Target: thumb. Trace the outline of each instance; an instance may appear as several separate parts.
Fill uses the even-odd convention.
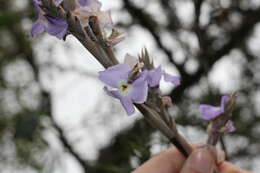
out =
[[[208,147],[201,147],[203,148],[199,148],[193,151],[184,164],[180,173],[213,173],[214,170],[216,166],[216,164],[215,166],[216,160],[213,153],[210,151]]]

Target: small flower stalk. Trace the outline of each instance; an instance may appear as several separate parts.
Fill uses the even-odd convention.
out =
[[[221,102],[220,106],[216,106],[206,105],[204,104],[200,105],[201,117],[206,120],[210,120],[210,123],[208,127],[208,141],[207,143],[211,145],[216,145],[219,139],[223,134],[227,132],[231,132],[235,131],[235,128],[231,119],[232,118],[232,114],[235,104],[236,99],[236,95],[234,94],[230,96],[222,96]]]
[[[175,85],[180,85],[181,81],[180,77],[169,74],[160,66],[155,66],[145,48],[137,58],[128,54],[126,54],[124,63],[119,63],[114,53],[114,47],[124,39],[124,35],[113,27],[113,23],[109,12],[102,11],[102,4],[97,0],[32,0],[38,13],[38,18],[32,27],[31,34],[34,36],[44,32],[57,37],[57,38],[65,40],[67,35],[71,34],[76,37],[87,50],[104,66],[105,70],[100,72],[98,77],[105,85],[104,90],[106,94],[120,101],[127,115],[133,115],[137,108],[148,122],[168,138],[170,142],[176,146],[186,157],[193,151],[188,142],[178,133],[175,120],[168,110],[172,105],[172,101],[170,97],[162,96],[160,89],[160,82],[162,79]],[[232,113],[235,103],[236,98],[235,94],[230,96],[223,96],[221,102],[221,106],[201,105],[200,107],[202,118],[206,120],[210,120],[210,124],[208,128],[208,144],[212,145],[216,145],[221,135],[226,132],[234,131],[233,121],[231,121]],[[112,27],[110,34],[107,34],[107,29]]]

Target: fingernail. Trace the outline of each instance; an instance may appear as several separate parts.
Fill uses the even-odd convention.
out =
[[[205,148],[201,148],[197,150],[194,151],[191,155],[188,160],[188,164],[190,168],[200,173],[211,173],[213,171],[215,162],[213,158],[212,159],[212,155],[206,147]]]

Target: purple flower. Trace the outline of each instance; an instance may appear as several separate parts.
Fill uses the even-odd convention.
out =
[[[219,106],[213,106],[204,104],[200,105],[200,110],[202,118],[206,120],[210,120],[215,118],[220,115],[224,113],[225,109],[225,105],[230,98],[229,96],[222,96],[221,101],[221,105]],[[233,121],[229,120],[228,120],[224,127],[223,127],[218,131],[223,133],[226,132],[231,132],[235,131],[235,128],[233,124]]]
[[[39,0],[33,0],[33,2],[39,14],[39,16],[37,20],[33,25],[31,31],[31,35],[34,36],[44,32],[50,33],[48,34],[55,36],[60,39],[64,38],[67,33],[68,27],[67,21],[63,19],[49,16],[45,15],[45,14],[41,8],[40,9],[41,1]],[[56,5],[60,4],[63,1],[61,0],[55,0]]]
[[[103,71],[99,72],[99,79],[106,84],[111,87],[115,89],[111,90],[105,87],[104,89],[107,94],[115,98],[119,99],[122,104],[128,115],[132,115],[135,111],[134,104],[132,103],[136,103],[140,104],[145,102],[147,98],[148,90],[148,85],[146,80],[147,72],[148,71],[141,72],[137,78],[131,83],[128,82],[129,74],[131,73],[132,69],[129,65],[125,64],[120,64],[113,66]]]
[[[164,77],[164,79],[166,82],[170,82],[176,85],[179,85],[180,83],[180,78],[176,76],[171,75],[167,73],[163,70],[162,70],[160,66],[158,68],[151,70],[148,71],[148,75],[147,80],[150,87],[154,87],[159,85],[161,78]]]
[[[221,105],[219,106],[214,106],[203,104],[200,105],[200,109],[201,115],[203,119],[208,120],[213,119],[223,113],[224,113],[225,104],[229,99],[231,97],[227,96],[222,96],[221,103]]]

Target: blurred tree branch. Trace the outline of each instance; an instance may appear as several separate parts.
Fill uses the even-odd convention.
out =
[[[24,33],[26,32],[22,29],[20,22],[20,20],[27,16],[27,13],[19,13],[13,12],[6,10],[7,11],[9,16],[15,20],[9,21],[9,24],[5,24],[4,27],[6,29],[10,32],[12,33],[12,40],[14,40],[16,51],[14,52],[9,52],[13,55],[10,56],[22,56],[28,63],[31,67],[34,75],[35,81],[40,85],[41,89],[41,101],[40,105],[41,110],[37,113],[43,114],[49,116],[52,122],[54,127],[58,133],[58,134],[60,141],[63,145],[67,152],[71,154],[79,163],[82,167],[85,173],[87,170],[88,166],[86,161],[78,154],[70,143],[65,134],[63,130],[55,121],[53,117],[52,111],[51,94],[47,91],[44,88],[41,83],[40,76],[40,64],[37,63],[36,60],[32,46],[32,45],[28,37],[28,33]],[[5,2],[6,7],[1,7],[3,9],[8,9],[7,6],[10,4],[6,3]],[[7,16],[3,14],[2,14],[2,16]],[[37,115],[34,116],[40,116],[39,114]],[[27,11],[31,11],[29,10],[27,9]]]
[[[143,27],[148,30],[154,39],[159,48],[165,53],[169,61],[176,66],[176,67],[179,71],[181,75],[185,75],[182,73],[186,73],[183,65],[180,65],[175,62],[172,55],[173,54],[172,51],[165,47],[163,44],[159,34],[159,24],[147,13],[142,9],[138,7],[136,7],[132,2],[131,4],[130,0],[124,0],[124,7],[129,13],[132,16],[133,20],[137,20],[139,24]],[[174,14],[172,13],[171,13],[172,15]]]
[[[195,14],[195,27],[191,29],[193,29],[197,36],[200,44],[200,50],[198,55],[196,56],[200,61],[199,67],[196,73],[192,74],[188,74],[184,68],[184,65],[180,65],[176,63],[173,59],[172,52],[165,47],[162,43],[158,32],[159,24],[147,13],[142,9],[136,6],[128,0],[124,0],[124,7],[129,13],[132,16],[133,20],[138,20],[139,24],[150,32],[158,46],[167,56],[169,61],[177,68],[181,75],[182,79],[182,84],[173,90],[170,95],[176,101],[181,98],[185,90],[199,81],[202,76],[206,76],[209,71],[214,64],[225,55],[229,53],[233,49],[245,42],[252,32],[255,26],[260,20],[259,16],[260,12],[260,8],[253,10],[243,11],[244,14],[242,24],[236,29],[229,32],[230,37],[228,42],[219,49],[215,50],[212,44],[214,41],[208,36],[206,31],[199,26],[199,18],[202,4],[203,0],[194,0]],[[177,25],[174,30],[178,30],[182,29],[182,25]],[[166,5],[167,2],[169,7],[169,2],[162,1],[162,4]],[[167,27],[171,32],[172,28]]]

